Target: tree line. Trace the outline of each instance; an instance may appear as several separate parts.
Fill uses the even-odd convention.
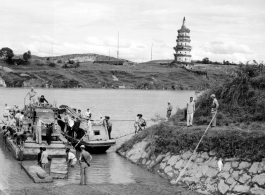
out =
[[[13,59],[14,55],[15,57],[13,50],[7,47],[5,47],[0,50],[0,57],[4,59],[8,64],[12,64],[21,65],[28,64],[29,60],[30,58],[31,60],[31,52],[29,51],[25,52],[22,56],[22,58],[19,57],[18,59]]]

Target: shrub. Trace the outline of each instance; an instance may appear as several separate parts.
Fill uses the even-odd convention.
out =
[[[57,63],[62,63],[62,60],[57,60]]]
[[[50,67],[55,67],[56,65],[56,64],[52,62],[48,64]]]

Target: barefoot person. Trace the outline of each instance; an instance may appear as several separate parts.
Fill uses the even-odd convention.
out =
[[[190,100],[187,104],[187,127],[193,126],[192,125],[193,121],[193,117],[195,110],[195,104],[193,100],[193,97],[190,97]]]
[[[29,95],[29,100],[31,105],[35,103],[35,95],[37,94],[36,90],[35,92],[33,87],[31,87],[31,91],[27,94]]]
[[[213,101],[211,107],[211,113],[213,120],[211,126],[212,127],[216,127],[216,120],[217,110],[219,106],[219,104],[216,98],[215,94],[213,94],[210,96]]]
[[[80,157],[79,159],[80,163],[80,172],[81,178],[80,185],[87,185],[88,183],[88,169],[90,165],[89,163],[91,162],[92,158],[92,156],[86,151],[85,150],[85,146],[83,145],[80,146],[81,150]]]

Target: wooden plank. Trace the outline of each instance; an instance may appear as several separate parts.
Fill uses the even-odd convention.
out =
[[[49,183],[53,182],[53,178],[46,173],[40,166],[36,165],[32,165],[32,163],[29,163],[24,161],[21,166],[22,166],[22,167],[33,181],[36,183]],[[38,176],[39,175],[40,175],[44,177],[43,179]]]

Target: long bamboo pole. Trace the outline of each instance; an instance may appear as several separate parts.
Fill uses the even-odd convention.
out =
[[[173,184],[177,184],[185,172],[191,161],[196,154],[197,150],[199,146],[199,145],[203,139],[207,132],[213,120],[216,116],[217,112],[216,112],[214,116],[212,118],[209,124],[201,138],[198,143],[196,147],[193,152],[193,153],[188,162],[182,170],[179,175],[176,181],[174,182],[173,183]]]

